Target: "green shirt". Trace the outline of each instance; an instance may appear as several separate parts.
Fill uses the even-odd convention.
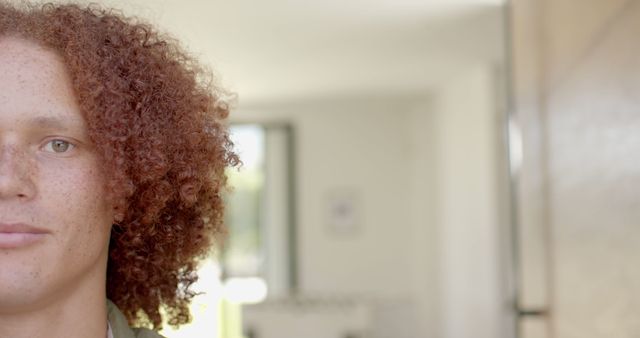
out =
[[[127,320],[120,310],[109,300],[107,300],[108,319],[112,330],[113,338],[165,338],[154,331],[144,328],[130,328]]]

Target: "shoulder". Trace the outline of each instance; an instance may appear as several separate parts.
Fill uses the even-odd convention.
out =
[[[142,328],[130,328],[126,319],[122,313],[117,307],[116,305],[109,300],[107,300],[108,319],[113,333],[113,338],[165,338],[153,330]]]
[[[132,330],[134,333],[134,337],[137,338],[164,338],[166,337],[162,336],[155,331],[143,328],[133,328]],[[118,337],[113,337],[116,338]]]

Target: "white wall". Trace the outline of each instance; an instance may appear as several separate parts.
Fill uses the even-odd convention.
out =
[[[357,295],[387,300],[402,312],[387,311],[382,326],[394,327],[379,337],[491,338],[504,337],[504,294],[500,262],[500,183],[498,178],[502,159],[499,144],[503,127],[496,102],[496,73],[490,65],[480,65],[463,70],[433,95],[417,99],[372,98],[318,101],[267,108],[268,113],[242,111],[235,116],[238,121],[290,121],[296,130],[298,193],[299,272],[302,292],[314,295]],[[352,235],[333,234],[327,227],[327,198],[333,191],[346,190],[356,192],[361,212],[359,232]]]
[[[348,293],[393,296],[409,296],[408,289],[410,282],[409,248],[405,242],[409,234],[407,207],[409,182],[407,176],[407,156],[404,118],[385,107],[343,107],[336,109],[319,109],[317,113],[308,114],[298,121],[299,172],[301,176],[300,185],[300,224],[303,228],[300,239],[301,261],[301,286],[303,291],[312,292]],[[358,233],[351,235],[332,234],[327,228],[326,203],[330,193],[344,189],[354,191],[360,212]]]
[[[504,159],[501,153],[500,142],[504,123],[498,111],[495,71],[490,67],[482,65],[466,70],[442,88],[435,105],[436,116],[435,185],[435,221],[438,232],[438,267],[440,307],[442,337],[452,338],[483,337],[489,338],[504,337],[506,326],[506,302],[502,278],[500,232],[502,219],[500,202],[503,182],[499,179]]]
[[[505,246],[504,237],[506,188],[505,163],[503,137],[504,124],[498,86],[498,72],[490,65],[485,64],[463,69],[437,92],[430,101],[413,107],[409,114],[410,135],[411,181],[410,199],[412,223],[413,292],[416,297],[421,337],[465,338],[470,337],[510,337],[510,315],[507,308],[508,290],[504,277],[506,273],[504,262]]]
[[[414,102],[401,99],[349,98],[286,105],[282,107],[270,107],[265,114],[245,112],[237,114],[236,119],[246,121],[290,122],[295,129],[297,172],[298,253],[300,292],[313,296],[356,296],[372,301],[379,306],[377,316],[382,325],[376,334],[380,337],[420,337],[412,327],[418,322],[414,310],[414,270],[417,259],[413,250],[414,242],[411,214],[412,207],[410,194],[412,166],[410,146],[411,139],[409,113]],[[328,225],[328,201],[331,195],[346,192],[354,194],[359,214],[356,233],[342,234],[333,232]]]
[[[440,287],[438,278],[439,256],[440,248],[438,238],[439,232],[436,226],[436,217],[435,217],[437,198],[435,189],[436,185],[436,173],[435,152],[437,148],[437,114],[435,110],[435,103],[433,99],[415,105],[408,113],[408,118],[410,146],[409,150],[410,160],[409,164],[411,185],[409,190],[410,198],[410,212],[412,231],[411,241],[412,271],[413,275],[412,286],[412,292],[416,301],[416,316],[420,319],[417,323],[420,337],[442,337],[440,323],[441,317],[439,299]]]
[[[399,101],[353,99],[271,108],[268,117],[240,115],[243,120],[289,121],[295,129],[298,184],[298,209],[300,281],[302,291],[315,293],[375,295],[393,297],[409,296],[410,274],[410,249],[406,242],[411,237],[409,230],[408,199],[409,181],[407,124],[405,111],[407,104]],[[352,234],[334,234],[328,226],[327,203],[331,194],[344,191],[355,192],[360,213],[357,232]]]

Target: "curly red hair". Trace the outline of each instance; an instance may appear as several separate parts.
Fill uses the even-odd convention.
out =
[[[210,248],[223,232],[223,200],[221,194],[226,186],[225,167],[238,165],[224,121],[228,114],[228,107],[224,99],[226,93],[214,84],[210,75],[172,39],[157,32],[148,24],[93,5],[87,6],[50,4],[18,7],[0,3],[0,35],[13,35],[34,41],[57,52],[67,66],[78,101],[87,121],[88,132],[104,165],[108,198],[118,213],[111,234],[107,272],[107,295],[122,311],[132,324],[161,328],[163,319],[160,311],[162,307],[169,325],[176,326],[190,321],[188,306],[194,294],[189,287],[197,280],[196,269],[198,260],[209,253]]]

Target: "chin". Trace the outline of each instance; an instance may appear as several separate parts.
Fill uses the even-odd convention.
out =
[[[42,296],[44,293],[37,289],[43,285],[30,285],[24,282],[17,284],[9,281],[0,280],[0,314],[4,314],[26,312],[35,308],[39,308],[44,301]]]

